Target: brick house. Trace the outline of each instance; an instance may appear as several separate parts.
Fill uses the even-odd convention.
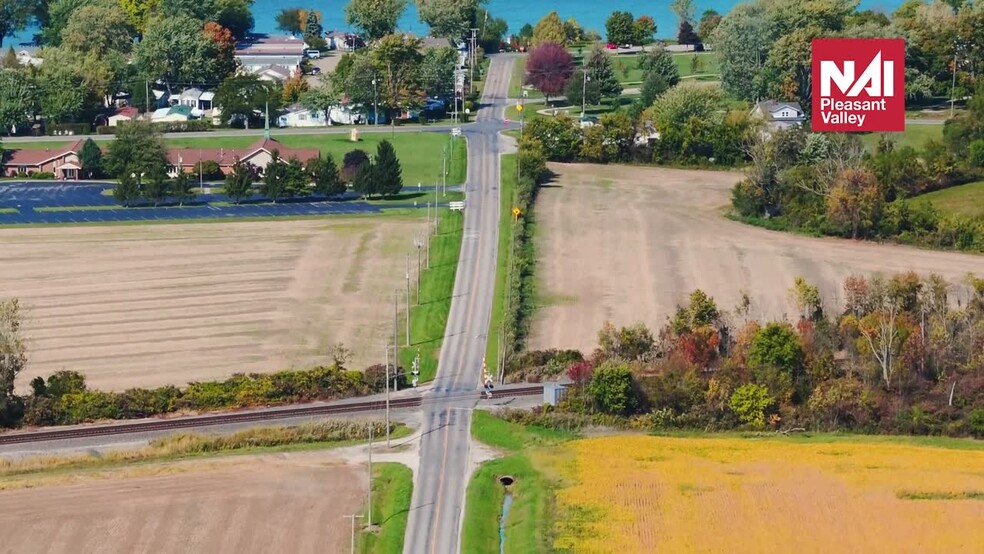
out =
[[[79,156],[84,140],[78,140],[68,145],[55,149],[12,149],[6,152],[3,161],[3,175],[14,177],[21,173],[29,175],[41,172],[46,172],[54,174],[56,178],[72,180],[79,178],[79,173],[82,168]]]
[[[262,172],[271,160],[273,151],[277,151],[280,158],[284,160],[295,158],[304,163],[319,156],[321,152],[317,149],[295,149],[286,147],[276,140],[267,138],[261,140],[247,148],[229,149],[225,148],[211,149],[189,148],[173,148],[168,150],[168,175],[175,176],[180,171],[188,173],[195,173],[197,164],[201,161],[213,161],[217,163],[224,175],[232,172],[232,167],[238,159],[257,167]]]

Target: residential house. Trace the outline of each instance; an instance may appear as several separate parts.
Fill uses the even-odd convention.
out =
[[[192,88],[182,91],[177,98],[177,105],[191,107],[191,117],[200,118],[210,116],[214,106],[214,101],[215,93],[210,91],[203,91],[197,88]]]
[[[281,66],[288,69],[288,76],[300,73],[305,51],[309,46],[301,39],[288,36],[277,36],[257,35],[249,40],[237,44],[235,56],[241,67],[241,70],[247,73],[255,73],[271,66]]]
[[[320,156],[320,151],[316,149],[297,149],[286,147],[276,140],[264,138],[249,147],[236,149],[220,148],[205,149],[195,148],[170,148],[167,153],[169,165],[168,172],[171,177],[175,176],[179,172],[194,173],[197,164],[202,161],[215,161],[225,175],[231,173],[233,166],[237,160],[241,160],[258,168],[262,173],[271,160],[273,152],[277,152],[279,157],[286,160],[296,158],[305,163],[309,160]]]
[[[784,102],[768,100],[756,103],[751,112],[751,117],[759,119],[765,122],[766,126],[766,133],[781,129],[785,129],[796,126],[801,126],[806,120],[805,113],[798,102]]]
[[[55,149],[12,149],[7,152],[3,164],[3,175],[14,177],[20,173],[29,175],[40,172],[52,173],[59,179],[77,179],[82,168],[79,156],[84,140],[78,140],[64,147]]]
[[[25,48],[16,52],[16,58],[19,64],[23,66],[29,66],[38,67],[43,63],[43,59],[34,55],[38,52],[36,48]]]
[[[175,105],[175,106],[160,108],[154,111],[151,116],[151,121],[155,123],[164,122],[183,122],[191,119],[192,113],[192,107],[185,105]]]
[[[289,79],[293,73],[289,67],[277,65],[268,65],[259,68],[253,72],[261,81],[265,81],[281,83]]]
[[[324,112],[319,110],[310,110],[296,104],[287,108],[277,119],[276,124],[280,127],[318,127],[334,125],[340,125],[359,124],[365,121],[364,115],[348,106],[339,104],[328,109],[327,119]]]
[[[121,122],[127,122],[138,118],[139,114],[139,110],[135,107],[131,106],[117,109],[115,113],[107,118],[106,125],[111,126],[116,126]]]

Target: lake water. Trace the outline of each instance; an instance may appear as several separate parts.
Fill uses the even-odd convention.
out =
[[[670,0],[657,1],[647,0],[611,0],[604,2],[581,0],[573,0],[558,11],[563,19],[573,17],[586,29],[594,29],[604,35],[604,22],[613,10],[629,11],[635,15],[651,15],[656,22],[658,38],[671,38],[676,36],[677,19],[670,9]],[[319,9],[326,15],[324,25],[325,29],[345,29],[343,9],[344,1],[329,2],[304,0],[255,0],[252,11],[256,22],[255,32],[276,33],[275,17],[284,6],[294,5]],[[504,18],[509,26],[509,33],[516,33],[527,22],[534,24],[540,18],[551,11],[550,3],[527,0],[488,0],[487,5],[492,16]],[[400,31],[427,34],[427,26],[419,21],[414,1],[410,0],[406,12],[399,22]],[[697,7],[697,18],[705,9],[713,9],[725,15],[737,2],[733,0],[701,0],[694,3]],[[860,4],[863,9],[872,9],[891,13],[901,4],[903,0],[861,0]],[[4,40],[4,45],[17,44],[30,40],[35,30],[30,30]]]

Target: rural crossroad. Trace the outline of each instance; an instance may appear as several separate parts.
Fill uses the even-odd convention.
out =
[[[485,353],[494,291],[499,219],[499,133],[503,128],[502,120],[513,60],[511,56],[493,56],[490,63],[481,108],[475,123],[462,131],[468,140],[468,168],[464,233],[445,339],[440,355],[437,377],[429,393],[434,401],[452,394],[475,390],[480,387],[482,359]],[[436,401],[424,407],[419,469],[416,475],[404,549],[406,554],[452,554],[460,551],[460,535],[469,465],[471,411],[476,401],[449,400],[442,402]]]

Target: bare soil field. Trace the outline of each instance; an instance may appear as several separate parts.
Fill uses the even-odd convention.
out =
[[[984,274],[984,256],[935,251],[830,238],[815,238],[765,230],[726,219],[723,214],[730,201],[730,189],[742,177],[736,173],[613,166],[550,164],[558,179],[541,190],[537,201],[537,288],[540,305],[533,326],[529,348],[574,348],[590,351],[596,344],[596,333],[607,319],[620,326],[642,321],[652,328],[661,326],[692,289],[700,288],[715,298],[720,309],[731,310],[738,304],[743,289],[752,301],[750,316],[757,319],[778,318],[797,312],[786,294],[798,275],[818,286],[829,308],[841,309],[843,279],[852,274],[892,273],[912,270],[921,274],[938,273],[956,283],[968,273]]]
[[[0,526],[5,534],[0,553],[36,552],[57,553],[188,553],[344,552],[349,549],[350,529],[342,515],[359,512],[365,500],[366,486],[365,468],[333,462],[322,453],[255,456],[175,463],[141,467],[143,477],[124,476],[137,469],[126,469],[97,480],[0,492]]]
[[[949,448],[908,444],[883,438],[813,438],[804,440],[658,437],[622,435],[578,440],[564,446],[575,455],[566,468],[565,483],[557,493],[556,548],[581,554],[674,552],[799,553],[857,552],[936,553],[979,552],[984,536],[984,503],[982,499],[984,452],[969,442]]]
[[[0,229],[0,296],[19,298],[26,310],[29,365],[17,381],[23,391],[33,377],[64,369],[84,372],[91,387],[112,391],[221,378],[237,372],[262,372],[307,367],[326,362],[326,351],[332,344],[343,343],[355,355],[349,365],[359,369],[378,360],[392,328],[392,292],[405,286],[405,257],[411,246],[409,237],[422,229],[422,222],[390,218],[125,226]]]

